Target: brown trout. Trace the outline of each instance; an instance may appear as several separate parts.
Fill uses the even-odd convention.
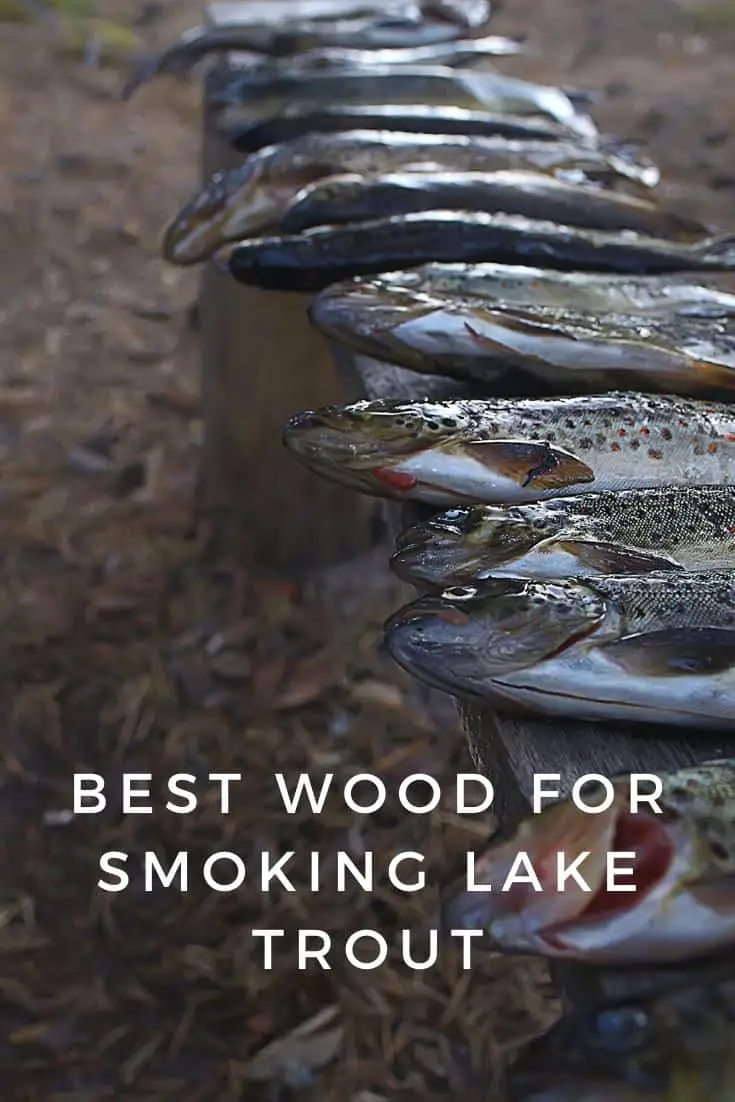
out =
[[[735,295],[681,278],[611,276],[480,265],[463,279],[460,273],[418,281],[414,290],[407,281],[410,272],[357,280],[329,286],[310,304],[311,321],[331,340],[361,353],[420,372],[486,380],[520,372],[562,389],[603,389],[613,377],[620,386],[627,377],[646,389],[657,388],[669,377],[672,390],[712,392],[713,379],[720,373],[725,389],[729,389],[731,327],[735,318]]]
[[[359,105],[344,107],[327,107],[317,110],[303,110],[295,103],[289,110],[265,120],[252,123],[238,121],[236,112],[224,113],[217,129],[235,150],[249,154],[268,146],[290,141],[307,133],[334,133],[358,129],[430,134],[458,135],[528,141],[548,141],[573,140],[574,136],[560,124],[543,117],[508,115],[450,107],[429,108],[423,105]]]
[[[401,168],[405,171],[431,173],[450,166],[473,171],[490,171],[515,167],[533,168],[549,174],[578,173],[607,183],[626,178],[627,171],[635,171],[625,159],[563,141],[517,141],[461,135],[423,134],[368,130],[333,133],[308,133],[279,145],[267,147],[248,157],[240,167],[216,173],[185,205],[164,233],[163,256],[173,263],[183,265],[203,261],[224,244],[279,225],[284,212],[305,186],[327,177],[347,173],[366,174]]]
[[[726,981],[679,988],[653,997],[620,1000],[569,1013],[544,1034],[523,1049],[506,1076],[507,1102],[731,1102],[735,1096],[735,981]]]
[[[411,674],[446,692],[487,701],[497,710],[598,721],[621,721],[735,732],[735,571],[692,572],[672,571],[542,581],[500,578],[422,598],[398,612],[386,626],[386,643],[395,660]]]
[[[607,810],[590,812],[580,809],[569,799],[550,804],[524,821],[511,838],[492,844],[474,860],[474,883],[491,886],[491,891],[473,892],[463,883],[458,893],[444,896],[444,921],[453,927],[486,929],[495,945],[504,951],[538,954],[554,958],[577,959],[592,963],[629,964],[639,961],[673,961],[705,954],[732,944],[735,939],[735,759],[721,759],[660,776],[662,792],[657,801],[660,812],[645,802],[632,806],[630,775],[613,778],[614,798]],[[716,678],[714,671],[689,672],[685,665],[672,666],[667,675],[662,668],[659,675],[677,697],[676,679]],[[628,891],[611,890],[608,853],[634,855],[615,864],[633,871],[616,877],[617,886],[629,885]],[[608,802],[603,785],[592,781],[582,790],[585,805],[600,808]],[[559,854],[567,867],[583,854],[588,854],[577,866],[585,886],[571,876],[559,891]],[[518,853],[524,854],[537,882],[508,883],[511,870],[520,872]],[[735,681],[731,681],[729,693],[731,707]],[[718,652],[699,650],[701,658]],[[647,666],[639,676],[653,676]],[[735,632],[722,630],[734,640]]]
[[[423,175],[403,172],[364,176],[357,174],[336,175],[305,187],[284,213],[280,226],[284,233],[298,233],[318,225],[334,225],[435,209],[479,211],[511,214],[583,228],[616,231],[626,230],[676,241],[693,242],[715,232],[713,227],[661,207],[658,203],[577,183],[572,184],[546,173],[518,170],[490,172],[435,172]]]
[[[407,529],[398,539],[391,566],[400,578],[419,587],[445,588],[457,585],[471,585],[494,576],[539,579],[686,569],[701,571],[735,569],[735,488],[724,486],[665,486],[646,489],[630,489],[598,494],[581,494],[518,506],[472,506],[453,509]]]
[[[284,443],[301,462],[323,476],[367,494],[439,505],[517,503],[589,492],[672,485],[732,485],[735,481],[735,406],[695,401],[670,396],[615,392],[596,396],[538,399],[476,399],[415,402],[376,400],[303,412],[292,419],[284,430]]]
[[[318,227],[297,235],[270,236],[243,241],[230,247],[217,261],[240,283],[269,290],[317,292],[339,280],[420,265],[430,260],[476,262],[492,261],[510,263],[520,259],[552,268],[646,274],[692,270],[735,270],[735,239],[731,236],[707,238],[695,244],[674,242],[623,231],[618,232],[586,230],[512,215],[439,210],[384,218],[337,227]]]

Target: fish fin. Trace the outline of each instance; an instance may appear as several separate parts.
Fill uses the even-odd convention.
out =
[[[693,675],[713,675],[735,667],[735,630],[722,628],[682,628],[672,630],[628,635],[614,642],[601,644],[600,651],[627,672],[653,677],[668,677]]]
[[[714,910],[731,909],[735,900],[735,871],[717,873],[686,883],[687,892],[700,904],[709,907]]]
[[[594,481],[594,471],[587,464],[570,452],[544,441],[512,440],[476,440],[463,445],[466,452],[481,463],[503,474],[525,488],[529,486],[540,490],[561,488]]]
[[[563,533],[545,542],[566,551],[575,557],[585,566],[606,573],[643,573],[662,570],[683,570],[682,566],[667,556],[647,552],[621,544],[601,541],[592,538],[564,537]],[[539,544],[537,550],[543,547]]]

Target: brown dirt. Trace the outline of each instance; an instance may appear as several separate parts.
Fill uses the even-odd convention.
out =
[[[231,567],[202,565],[190,505],[199,445],[196,338],[185,321],[197,276],[170,269],[156,256],[161,227],[197,181],[200,91],[194,82],[159,80],[125,107],[116,100],[125,66],[91,69],[61,54],[45,29],[4,25],[0,37],[0,115],[2,126],[0,319],[3,564],[0,688],[3,702],[0,879],[0,1071],[7,1100],[277,1099],[492,1098],[505,1051],[538,1028],[554,1009],[539,965],[488,955],[467,974],[451,952],[433,972],[411,976],[395,957],[375,974],[352,971],[336,953],[332,972],[297,972],[290,941],[270,973],[262,972],[250,928],[313,927],[340,939],[360,926],[394,932],[430,920],[436,893],[418,900],[382,889],[373,896],[307,892],[302,869],[297,894],[263,897],[252,889],[216,896],[195,882],[190,893],[143,892],[139,877],[119,896],[96,888],[101,851],[188,850],[198,862],[215,849],[234,849],[246,858],[305,846],[322,851],[375,849],[378,869],[399,848],[426,851],[435,883],[447,875],[459,853],[477,842],[477,826],[452,816],[449,804],[457,769],[470,768],[457,727],[427,715],[379,649],[379,620],[336,629],[322,604],[297,592],[287,580],[259,583]],[[662,168],[666,199],[727,229],[735,190],[735,129],[730,85],[735,13],[726,1],[685,9],[663,0],[509,0],[496,22],[498,32],[529,31],[534,57],[503,62],[506,71],[600,90],[595,116],[608,132],[639,140]],[[119,817],[116,796],[105,816],[68,820],[72,771],[152,773],[238,771],[246,776],[231,816],[221,817],[209,798],[192,816]],[[376,819],[354,820],[336,800],[319,820],[280,814],[272,776],[277,771],[381,772],[392,789],[409,771],[434,771],[444,784],[448,806],[428,822],[398,814],[394,802]],[[154,45],[200,19],[194,4],[181,3],[142,33]],[[291,1039],[264,1057],[262,1050],[319,1014],[316,1040]],[[110,0],[106,12],[123,24],[137,14],[134,4]]]

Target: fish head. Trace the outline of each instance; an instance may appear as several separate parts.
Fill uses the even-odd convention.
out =
[[[659,1055],[660,1032],[656,1019],[643,1002],[631,1001],[611,1004],[587,1011],[580,1011],[565,1016],[545,1034],[526,1046],[507,1074],[506,1081],[509,1102],[659,1102],[668,1095],[669,1077]]]
[[[399,537],[391,564],[398,576],[408,580],[419,579],[430,584],[457,584],[470,583],[479,576],[492,574],[493,568],[507,567],[542,541],[554,535],[561,525],[544,503],[521,507],[464,507],[448,510],[421,524],[412,526]]]
[[[543,583],[518,579],[492,578],[475,586],[448,587],[439,595],[421,598],[396,613],[386,624],[386,643],[395,660],[413,674],[448,691],[469,695],[481,694],[483,683],[496,676],[527,668],[550,658],[595,630],[605,615],[605,603],[592,588],[571,580]]]
[[[298,414],[285,426],[283,444],[308,466],[330,478],[356,489],[384,496],[401,493],[404,476],[396,472],[393,482],[392,470],[404,460],[433,447],[470,427],[472,422],[459,408],[451,407],[451,411],[430,402],[406,403],[390,400],[367,400],[348,405],[334,405]],[[416,480],[406,475],[412,486]]]
[[[204,261],[226,244],[277,227],[284,207],[298,190],[312,180],[323,176],[327,170],[307,155],[295,151],[288,158],[287,170],[281,171],[281,161],[286,157],[282,147],[266,147],[249,156],[238,168],[217,172],[188,202],[165,230],[162,245],[163,258],[179,265],[188,265]]]

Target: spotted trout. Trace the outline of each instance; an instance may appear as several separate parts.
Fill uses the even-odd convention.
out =
[[[554,268],[635,274],[651,274],[690,270],[735,270],[735,239],[731,236],[708,238],[694,244],[673,242],[624,231],[592,231],[512,215],[457,211],[432,211],[383,218],[344,226],[317,227],[300,234],[256,238],[235,244],[220,261],[238,282],[270,290],[316,292],[341,279],[422,265],[429,260],[475,262],[492,261],[511,264],[518,260]]]
[[[566,181],[542,172],[516,171],[478,172],[389,173],[378,175],[349,174],[334,176],[307,186],[287,209],[281,220],[282,232],[295,234],[318,225],[336,225],[388,216],[441,209],[505,213],[582,228],[615,231],[629,230],[641,234],[685,242],[693,242],[715,232],[712,227],[662,207],[656,202]]]
[[[527,141],[547,141],[574,140],[571,132],[560,124],[544,117],[510,115],[451,107],[427,107],[423,105],[360,105],[303,110],[299,104],[293,104],[285,111],[262,121],[252,123],[238,119],[237,111],[225,113],[219,121],[218,130],[236,151],[250,154],[268,146],[292,140],[307,133],[335,133],[357,129],[430,134],[459,135]]]
[[[163,256],[173,263],[184,265],[202,261],[227,242],[239,240],[267,228],[279,226],[284,212],[306,186],[324,178],[345,173],[362,174],[400,169],[413,172],[433,173],[447,167],[484,171],[524,167],[550,174],[574,173],[607,183],[626,178],[637,170],[625,159],[565,141],[509,141],[502,138],[484,138],[462,135],[420,134],[371,130],[333,133],[307,133],[279,145],[267,147],[249,156],[241,166],[217,173],[185,205],[164,233]]]
[[[735,488],[726,486],[663,486],[645,489],[626,489],[613,492],[582,494],[518,506],[468,506],[450,510],[409,528],[399,536],[391,565],[398,577],[419,587],[443,588],[475,584],[491,577],[540,579],[684,569],[701,571],[735,569]]]
[[[735,732],[735,571],[692,572],[658,572],[543,581],[493,578],[473,586],[448,588],[439,595],[424,597],[396,613],[386,627],[387,646],[394,659],[414,676],[444,691],[489,702],[496,710],[597,721],[621,721]]]
[[[506,1076],[507,1102],[732,1102],[735,1092],[735,981],[684,986],[655,996],[615,1001],[571,1012],[523,1049]]]
[[[632,804],[630,774],[612,779],[613,800],[598,781],[584,787],[584,803],[597,811],[582,810],[570,799],[554,802],[524,821],[512,837],[490,845],[474,862],[474,883],[491,886],[489,891],[471,892],[464,883],[458,892],[447,891],[443,905],[445,922],[455,928],[482,928],[500,950],[595,963],[624,964],[647,961],[668,962],[710,953],[735,942],[735,759],[720,759],[660,776],[663,791],[657,799],[658,812],[647,802]],[[624,863],[632,871],[617,878],[634,890],[611,891],[608,856],[611,852],[632,854]],[[522,852],[537,881],[509,884],[508,877]],[[561,889],[558,880],[559,854],[567,867],[585,853],[578,867],[583,883],[570,876]],[[659,672],[664,682],[697,677],[683,665],[672,666],[669,673]],[[640,675],[651,677],[650,663],[645,663]],[[718,676],[700,667],[700,678]],[[715,648],[700,651],[700,656],[717,654]]]
[[[294,417],[284,429],[283,443],[300,461],[322,476],[367,494],[439,505],[521,503],[581,493],[671,485],[732,485],[735,481],[735,406],[689,400],[670,396],[612,392],[604,395],[543,399],[476,399],[417,402],[374,400],[304,412]]]
[[[629,277],[506,268],[501,265],[479,265],[487,273],[450,273],[409,284],[410,272],[347,281],[327,287],[309,306],[310,319],[328,338],[347,348],[418,372],[485,381],[502,378],[511,371],[514,378],[534,377],[559,390],[603,389],[615,378],[615,385],[639,385],[644,389],[669,389],[694,394],[701,392],[716,396],[714,384],[719,374],[723,390],[729,390],[732,331],[735,320],[735,294],[679,277]]]

